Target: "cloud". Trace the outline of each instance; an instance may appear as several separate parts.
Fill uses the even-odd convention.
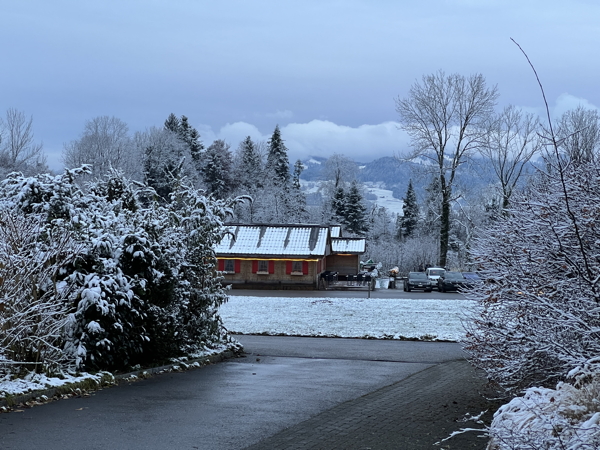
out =
[[[399,130],[397,124],[391,121],[373,125],[366,124],[355,127],[340,125],[324,120],[313,120],[307,123],[290,123],[280,128],[282,137],[288,150],[288,156],[291,163],[299,159],[305,160],[311,156],[329,157],[335,154],[341,154],[360,162],[367,162],[383,156],[394,156],[405,151],[408,147],[408,137],[403,131]],[[255,125],[245,122],[236,122],[222,127],[216,132],[208,125],[201,125],[197,127],[206,146],[216,139],[224,139],[234,150],[242,140],[249,136],[256,142],[269,140],[271,133],[263,134]]]
[[[586,109],[597,109],[600,113],[600,108],[599,108],[590,102],[586,99],[574,96],[568,93],[563,93],[557,98],[554,106],[551,110],[554,121],[555,120],[559,119],[564,113],[570,110],[573,110],[580,106]]]
[[[231,145],[233,149],[249,135],[255,143],[256,142],[266,139],[258,129],[256,126],[245,122],[236,122],[232,124],[228,123],[219,130],[218,134],[218,138],[224,140]]]
[[[346,126],[323,120],[313,120],[305,124],[292,123],[282,127],[281,132],[289,151],[290,160],[304,159],[310,156],[319,156],[328,157],[334,154],[341,154],[361,162],[366,162],[384,156],[393,156],[404,151],[408,141],[406,134],[397,128],[397,124],[391,121],[373,125],[366,124],[355,127]]]

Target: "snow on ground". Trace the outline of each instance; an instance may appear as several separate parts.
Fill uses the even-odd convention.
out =
[[[402,214],[403,208],[403,201],[394,197],[391,190],[383,189],[380,184],[374,184],[370,182],[366,184],[366,188],[367,192],[376,196],[378,198],[374,202],[381,207],[385,207],[390,213],[395,214]]]
[[[403,201],[394,197],[391,190],[384,189],[381,182],[378,183],[368,182],[365,185],[366,192],[372,194],[377,198],[372,201],[381,207],[385,207],[391,214],[402,214]],[[300,183],[303,189],[305,194],[315,193],[319,190],[321,182],[319,181],[308,181],[300,179]]]
[[[220,313],[226,328],[231,332],[243,334],[274,334],[305,336],[328,336],[337,337],[440,340],[457,341],[465,334],[461,323],[465,310],[473,306],[473,301],[461,299],[430,300],[426,299],[310,298],[260,297],[231,295],[229,301],[220,307]]]
[[[10,395],[22,394],[36,390],[42,390],[62,386],[69,383],[75,383],[87,380],[93,380],[99,383],[104,375],[109,375],[106,371],[95,375],[84,373],[79,376],[73,376],[65,375],[61,377],[49,377],[43,374],[30,373],[23,378],[12,379],[10,374],[0,378],[0,398]]]

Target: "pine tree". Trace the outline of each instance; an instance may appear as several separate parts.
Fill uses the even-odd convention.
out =
[[[418,225],[419,219],[419,208],[415,192],[412,183],[410,179],[406,194],[404,199],[403,214],[401,221],[401,232],[403,238],[407,238],[412,237]]]
[[[277,125],[268,143],[269,148],[266,166],[268,176],[272,177],[275,185],[281,187],[288,186],[290,181],[289,162],[287,150],[281,137],[279,126]]]
[[[183,114],[179,120],[172,112],[164,123],[165,129],[177,134],[178,137],[186,144],[189,149],[192,159],[199,170],[201,154],[204,149],[204,146],[200,138],[199,132],[189,124],[188,118]]]
[[[208,147],[204,155],[204,159],[201,171],[203,176],[204,181],[208,193],[212,194],[217,198],[225,198],[232,189],[231,165],[232,157],[228,144],[222,140],[216,140]]]
[[[189,133],[189,139],[187,143],[188,144],[193,161],[197,164],[201,163],[200,162],[202,151],[205,149],[200,139],[200,134],[196,129],[192,127]]]
[[[333,214],[333,219],[344,225],[346,224],[346,200],[347,202],[346,194],[342,186],[338,186],[336,190],[333,198],[331,207]]]
[[[179,119],[174,115],[176,114],[171,113],[167,119],[164,124],[165,129],[175,133],[179,133],[180,127],[180,123]]]
[[[240,145],[238,152],[238,166],[237,170],[238,180],[238,184],[248,191],[251,191],[263,185],[262,172],[263,172],[261,159],[255,145],[250,136],[247,136]]]
[[[289,198],[289,209],[291,221],[295,223],[301,223],[307,219],[308,215],[306,204],[306,198],[301,189],[300,178],[301,174],[304,169],[304,166],[301,160],[297,160],[294,166],[294,170],[290,195]]]
[[[363,203],[363,198],[359,190],[358,182],[354,181],[351,186],[347,195],[346,203],[345,220],[346,229],[350,232],[357,235],[362,236],[368,231],[368,228],[366,214],[366,209]]]

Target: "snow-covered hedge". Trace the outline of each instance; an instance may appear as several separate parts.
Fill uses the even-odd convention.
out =
[[[227,298],[221,286],[213,248],[222,236],[224,219],[231,213],[231,203],[206,198],[202,192],[180,184],[175,186],[170,203],[155,202],[152,190],[124,179],[118,172],[112,172],[106,179],[89,185],[85,192],[76,185],[77,176],[87,172],[86,167],[67,171],[61,176],[44,175],[28,178],[14,173],[0,184],[0,209],[3,217],[9,213],[21,221],[39,223],[40,231],[30,237],[36,250],[43,253],[57,246],[54,236],[67,236],[73,249],[72,257],[52,260],[52,274],[42,273],[40,281],[23,294],[29,298],[37,296],[39,291],[61,311],[60,332],[53,330],[54,347],[60,346],[65,361],[70,361],[73,368],[92,370],[115,370],[138,364],[148,364],[195,351],[227,339],[216,310]],[[4,289],[6,283],[1,286],[0,330],[12,329],[10,312],[18,297]],[[4,343],[0,355],[18,361],[31,358],[23,349],[19,357]],[[0,263],[0,277],[15,267],[13,261]],[[32,332],[38,332],[46,339],[44,332],[31,328]],[[9,245],[5,239],[0,245]]]
[[[559,381],[564,381],[568,372],[600,354],[600,197],[600,166],[593,161],[577,164],[555,157],[547,157],[546,172],[540,174],[526,192],[514,196],[510,211],[480,235],[472,252],[484,271],[486,285],[473,290],[468,296],[478,301],[481,307],[470,323],[465,346],[475,364],[485,370],[490,378],[512,393],[534,386],[552,387]]]
[[[591,371],[574,371],[578,374],[571,383],[559,382],[555,389],[536,387],[527,389],[523,395],[513,399],[496,412],[489,431],[490,439],[488,450],[540,449],[551,450],[595,450],[600,448],[600,372],[596,366],[599,361],[595,361]]]

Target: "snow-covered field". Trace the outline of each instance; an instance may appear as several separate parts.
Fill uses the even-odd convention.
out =
[[[380,184],[375,184],[369,181],[365,187],[368,193],[375,195],[377,198],[374,202],[381,207],[385,207],[390,213],[395,214],[402,214],[403,210],[403,201],[394,197],[391,190],[386,189],[382,188]]]
[[[382,183],[367,182],[365,185],[365,189],[367,193],[372,194],[377,198],[371,201],[381,207],[385,207],[391,214],[402,214],[403,209],[403,201],[394,197],[391,190],[385,189],[382,187]],[[301,179],[300,182],[305,194],[318,192],[319,188],[320,182],[316,181],[311,181],[309,182]]]
[[[312,298],[258,297],[231,295],[228,302],[220,307],[220,311],[225,327],[231,332],[243,334],[276,334],[306,336],[332,336],[339,337],[438,340],[457,341],[464,333],[462,321],[465,311],[473,305],[472,301],[461,299],[448,299],[442,300],[422,299]]]

